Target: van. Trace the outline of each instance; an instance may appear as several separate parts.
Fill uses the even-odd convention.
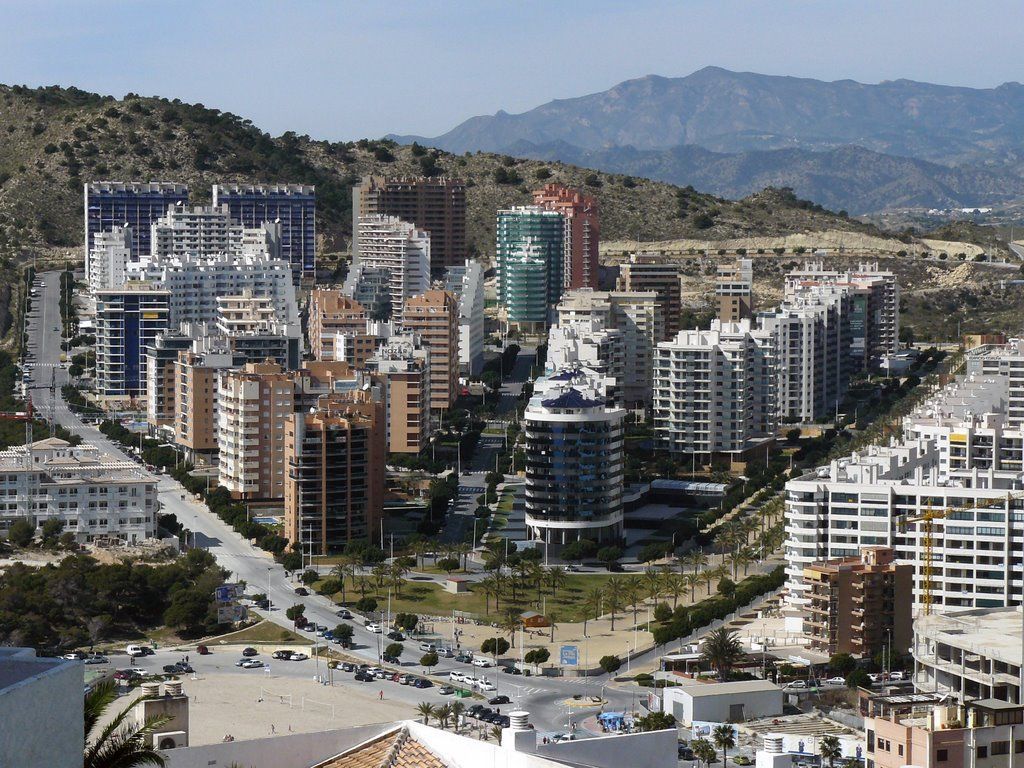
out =
[[[135,644],[130,644],[125,649],[128,656],[134,657],[140,657],[146,654],[142,646]]]
[[[431,643],[424,642],[419,644],[419,650],[430,653],[436,652],[436,648],[435,644]]]

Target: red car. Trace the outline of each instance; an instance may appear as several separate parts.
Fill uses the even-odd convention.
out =
[[[200,655],[208,655],[212,653],[206,645],[198,645],[197,648],[197,653]]]

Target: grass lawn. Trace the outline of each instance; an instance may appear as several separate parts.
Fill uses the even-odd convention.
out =
[[[457,610],[471,613],[482,619],[499,616],[509,605],[521,610],[539,610],[544,601],[540,597],[546,597],[547,613],[556,615],[558,621],[569,622],[582,621],[586,612],[582,604],[585,594],[595,587],[602,587],[613,575],[624,579],[639,578],[633,574],[603,574],[568,574],[566,586],[559,589],[553,598],[546,586],[539,597],[536,589],[527,589],[525,593],[520,592],[514,602],[510,598],[510,594],[500,600],[500,612],[496,613],[493,599],[489,599],[490,613],[485,611],[485,595],[481,592],[474,592],[472,583],[469,592],[457,595],[447,592],[439,584],[418,582],[405,582],[400,597],[392,594],[391,607],[392,612],[412,612],[420,614],[443,616]],[[385,607],[387,602],[387,590],[379,591],[373,588],[366,593],[377,599],[379,609]],[[350,602],[358,600],[361,595],[353,586],[346,591]],[[340,599],[340,592],[333,596],[335,600]]]
[[[272,622],[265,620],[257,624],[235,632],[211,638],[208,643],[224,643],[241,644],[264,643],[301,643],[308,644],[309,640],[298,635]]]

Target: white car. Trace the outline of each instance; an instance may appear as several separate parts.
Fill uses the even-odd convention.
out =
[[[475,666],[483,668],[491,668],[495,666],[495,663],[489,658],[483,656],[474,659],[471,663]]]
[[[301,661],[308,660],[309,656],[307,654],[300,652],[293,652],[289,658],[289,660],[294,661]]]
[[[808,687],[806,682],[802,680],[795,680],[789,682],[785,684],[784,688],[789,689],[805,689]]]
[[[844,677],[838,676],[836,677],[832,677],[825,680],[824,681],[825,684],[831,686],[846,686],[846,681]]]
[[[142,646],[134,644],[131,644],[126,647],[126,652],[128,656],[135,657],[140,657],[146,654]]]
[[[366,625],[366,630],[372,633],[378,633],[376,634],[382,633],[382,629],[381,625],[377,623],[372,622]]]
[[[477,678],[471,675],[465,675],[462,681],[464,685],[471,687],[476,687],[479,682]]]
[[[893,671],[888,674],[888,679],[895,681],[902,681],[906,679],[903,671]]]
[[[245,669],[262,668],[264,665],[262,661],[255,659],[247,659],[241,666]]]
[[[456,682],[464,682],[466,676],[461,672],[456,670],[450,671],[449,678],[450,680]]]
[[[496,686],[492,683],[486,679],[480,679],[478,683],[478,687],[480,691],[484,691],[488,692],[497,690]]]

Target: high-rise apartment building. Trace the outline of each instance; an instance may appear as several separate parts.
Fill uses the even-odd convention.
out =
[[[99,397],[111,399],[145,397],[147,390],[146,368],[147,364],[146,348],[154,344],[157,337],[169,328],[170,306],[170,293],[145,283],[129,282],[117,289],[103,290],[96,292],[96,390]]]
[[[214,329],[215,333],[226,340],[228,349],[234,354],[246,361],[260,362],[269,360],[276,362],[289,370],[298,369],[301,356],[301,340],[294,332],[294,328],[280,321],[271,296],[253,294],[251,290],[246,290],[240,295],[224,295],[217,298],[217,319]]]
[[[774,340],[771,334],[753,328],[749,319],[731,323],[714,320],[709,330],[681,331],[674,340],[660,343],[655,349],[653,411],[656,441],[664,451],[694,455],[694,461],[715,465],[726,462],[733,468],[755,458],[764,459],[766,447],[771,441],[776,428],[775,400],[776,376]]]
[[[761,313],[758,318],[760,328],[775,336],[776,359],[779,379],[777,390],[779,418],[785,422],[810,422],[834,414],[846,393],[851,371],[849,351],[852,338],[850,319],[852,300],[846,291],[835,291],[812,296],[801,296],[791,302],[785,302],[770,312]]]
[[[337,334],[354,337],[366,336],[367,313],[365,309],[356,301],[335,290],[321,289],[311,290],[309,302],[309,316],[307,329],[310,351],[316,360],[336,360],[334,342]],[[356,367],[363,366],[353,362]]]
[[[86,282],[91,293],[101,290],[119,288],[128,278],[128,269],[131,259],[132,232],[130,227],[115,226],[109,231],[97,232],[93,238],[93,244],[86,261]]]
[[[859,556],[829,560],[814,564],[804,569],[804,579],[808,586],[808,619],[804,625],[810,635],[812,649],[830,657],[838,653],[847,653],[857,657],[871,657],[890,648],[897,653],[905,653],[910,647],[912,639],[913,567],[909,564],[896,562],[894,549],[888,547],[869,546],[861,548]]]
[[[562,213],[565,225],[563,267],[564,288],[571,290],[581,288],[597,289],[599,285],[599,251],[600,229],[597,200],[593,197],[561,185],[552,183],[533,191],[533,204],[545,209]]]
[[[353,260],[362,256],[362,234],[357,226],[361,217],[380,215],[395,217],[427,232],[430,238],[430,272],[439,275],[447,267],[463,263],[467,256],[466,231],[466,196],[463,182],[445,177],[423,178],[389,178],[378,176],[366,176],[353,190],[352,205],[353,227]]]
[[[413,334],[391,337],[368,362],[367,367],[382,388],[385,406],[387,450],[394,453],[419,453],[427,447],[431,427],[430,398],[430,361],[428,351]]]
[[[623,530],[623,432],[624,410],[607,406],[606,394],[599,389],[575,382],[565,385],[558,383],[543,386],[532,397],[524,413],[525,489],[526,525],[531,536],[551,544],[562,545],[584,538],[597,542],[619,539]]]
[[[826,270],[822,261],[811,261],[804,268],[791,271],[786,277],[785,294],[787,301],[806,295],[815,295],[824,290],[843,290],[851,295],[851,327],[852,331],[851,352],[857,369],[877,365],[880,360],[899,351],[899,288],[897,276],[889,271],[880,269],[877,263],[861,263],[856,270]]]
[[[559,371],[581,367],[606,380],[611,402],[620,406],[624,405],[623,386],[627,356],[624,333],[617,329],[606,329],[599,317],[588,320],[581,320],[565,326],[554,326],[549,331],[547,343],[547,358],[545,364],[545,375],[550,376]]]
[[[316,265],[316,195],[314,186],[293,184],[217,184],[212,187],[213,206],[227,205],[231,219],[248,228],[261,228],[268,224],[278,224],[280,228],[280,258],[289,263],[295,279],[315,276]]]
[[[146,362],[146,392],[147,422],[152,432],[167,427],[172,434],[176,412],[175,389],[175,367],[179,352],[191,349],[194,340],[191,334],[176,330],[169,330],[157,335],[153,343],[145,348]]]
[[[227,205],[213,206],[191,206],[179,203],[168,209],[166,213],[151,225],[150,253],[144,258],[158,264],[175,257],[209,257],[227,254],[235,256],[250,256],[266,259],[281,259],[281,228],[279,222],[268,222],[248,229],[232,218]]]
[[[454,403],[458,393],[459,363],[459,308],[453,294],[442,290],[430,290],[419,296],[414,297],[407,302],[403,327],[418,336],[429,354],[430,368],[430,408],[437,411],[447,410]]]
[[[624,402],[630,407],[645,407],[650,404],[652,389],[654,348],[663,334],[662,307],[655,292],[594,291],[583,289],[567,293],[557,307],[558,326],[563,327],[582,323],[589,327],[596,321],[605,329],[622,331],[625,354],[623,380],[620,385]]]
[[[483,368],[484,360],[484,312],[485,308],[484,269],[478,262],[467,259],[462,265],[449,267],[445,272],[444,289],[456,297],[459,307],[459,361],[462,371],[472,376],[479,375]]]
[[[716,295],[718,302],[718,317],[723,322],[735,322],[753,317],[753,268],[751,259],[739,259],[736,263],[722,264],[717,267],[716,284]]]
[[[393,216],[373,215],[358,218],[360,244],[358,260],[361,271],[352,274],[356,280],[369,275],[374,281],[381,272],[387,277],[391,319],[398,324],[402,324],[406,303],[411,297],[422,293],[430,287],[431,237],[427,231]],[[355,296],[366,289],[348,284],[349,296]]]
[[[379,529],[383,511],[386,446],[383,405],[373,392],[359,391],[342,395],[328,395],[321,398],[313,411],[294,413],[286,427],[285,537],[304,553],[322,555],[341,551],[348,542],[371,539]]]
[[[551,309],[560,299],[564,290],[565,218],[562,213],[537,206],[520,206],[497,211],[496,242],[496,260],[498,275],[498,301],[505,309],[509,323],[520,327],[544,329],[548,323]]]
[[[97,233],[110,231],[117,226],[125,226],[131,229],[131,262],[136,262],[150,253],[151,224],[166,213],[169,207],[181,202],[187,203],[189,194],[187,185],[159,182],[148,183],[137,182],[95,181],[84,184],[85,257],[87,268]]]
[[[681,274],[679,264],[667,260],[658,254],[644,253],[637,253],[632,255],[628,261],[621,264],[617,286],[620,291],[637,292],[655,292],[662,309],[664,338],[656,341],[672,340],[681,329]]]
[[[189,461],[195,464],[200,457],[207,461],[216,456],[218,449],[217,403],[219,378],[222,372],[234,368],[241,360],[223,348],[219,351],[202,352],[189,350],[180,352],[174,366],[174,443],[184,450]]]

